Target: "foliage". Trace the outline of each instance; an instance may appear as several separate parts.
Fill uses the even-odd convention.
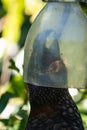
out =
[[[39,0],[0,0],[0,49],[1,47],[0,54],[0,130],[24,130],[25,128],[28,117],[30,111],[29,107],[30,108],[28,100],[27,87],[25,83],[23,82],[22,75],[23,74],[19,66],[18,66],[20,63],[22,67],[23,66],[23,62],[22,64],[21,62],[23,58],[23,53],[17,61],[17,58],[21,52],[21,51],[24,47],[24,44],[27,33],[31,25],[31,21],[33,21],[35,17],[43,6],[44,6],[44,3]],[[87,90],[81,90],[74,98],[80,110],[84,124],[85,128],[85,130],[87,130],[87,111],[85,106],[84,103],[87,99]],[[82,8],[84,9],[85,13],[87,13],[87,7],[86,3],[85,5],[81,3]],[[19,64],[17,65],[18,62]]]
[[[16,67],[14,60],[12,59],[11,58],[9,62],[12,64],[8,67],[11,69],[13,69],[17,71],[17,72],[21,71]]]

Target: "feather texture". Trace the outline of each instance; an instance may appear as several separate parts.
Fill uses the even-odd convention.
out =
[[[28,85],[29,91],[29,98],[31,106],[31,112],[28,121],[26,130],[84,130],[80,114],[78,109],[76,105],[72,99],[68,91],[68,89],[64,88],[64,89],[59,88],[43,87],[38,86]]]

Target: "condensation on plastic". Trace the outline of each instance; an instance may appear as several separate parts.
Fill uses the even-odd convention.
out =
[[[80,2],[87,3],[87,0],[43,0],[41,1],[48,2]]]
[[[71,2],[69,3],[52,2],[49,2],[43,9],[39,14],[31,27],[27,36],[25,44],[24,57],[24,82],[39,86],[43,86],[59,88],[87,88],[87,19],[83,13],[79,4]]]

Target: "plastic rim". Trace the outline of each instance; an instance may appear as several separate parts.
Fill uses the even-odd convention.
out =
[[[48,2],[78,2],[87,3],[87,0],[43,0],[41,1]]]

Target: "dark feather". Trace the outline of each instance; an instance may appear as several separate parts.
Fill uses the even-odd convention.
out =
[[[68,89],[58,88],[46,87],[42,87],[30,85],[28,85],[29,89],[29,97],[31,105],[31,111],[27,125],[27,126],[26,130],[84,130],[80,114],[76,105],[72,99],[68,91]]]

